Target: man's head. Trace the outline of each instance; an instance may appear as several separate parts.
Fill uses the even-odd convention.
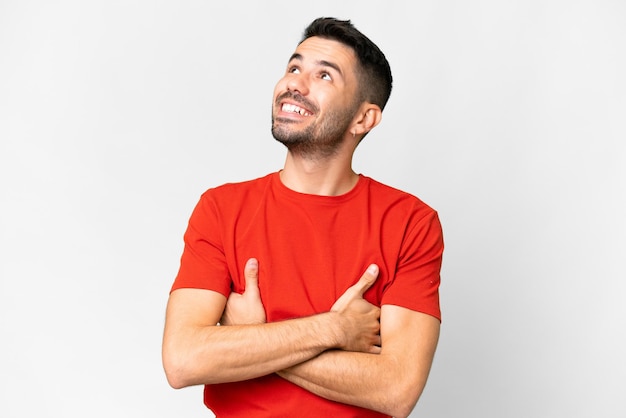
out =
[[[356,70],[359,82],[360,101],[367,101],[377,105],[383,110],[388,100],[392,89],[392,76],[390,66],[384,54],[371,40],[354,27],[349,20],[340,20],[333,18],[317,18],[305,30],[301,43],[307,39],[315,36],[340,42],[353,50],[358,60]]]
[[[327,18],[316,19],[308,28],[289,61],[285,74],[275,87],[272,114],[272,132],[275,138],[286,146],[292,153],[311,158],[325,158],[337,153],[342,146],[355,147],[359,140],[380,121],[382,109],[387,102],[391,89],[391,73],[384,55],[371,41],[352,26],[350,22]]]

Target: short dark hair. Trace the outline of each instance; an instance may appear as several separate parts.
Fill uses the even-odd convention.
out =
[[[367,37],[354,27],[350,20],[339,20],[335,18],[322,17],[314,20],[305,30],[300,43],[307,39],[315,36],[340,42],[349,47],[354,51],[360,65],[357,69],[357,74],[362,100],[378,105],[383,110],[388,100],[392,87],[392,76],[390,66],[383,52]]]

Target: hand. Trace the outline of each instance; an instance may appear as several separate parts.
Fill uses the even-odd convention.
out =
[[[362,276],[356,284],[347,289],[341,297],[335,302],[331,308],[331,312],[336,312],[340,314],[342,325],[341,327],[344,333],[342,337],[344,341],[340,346],[344,351],[354,351],[378,354],[381,352],[380,323],[380,309],[363,298],[365,291],[370,288],[377,278],[379,270],[377,265],[372,264]]]
[[[258,285],[258,261],[252,258],[247,261],[244,271],[245,281],[245,288],[243,294],[232,292],[229,296],[220,323],[222,325],[239,325],[260,324],[266,322],[266,317],[265,310],[260,297],[260,293]]]

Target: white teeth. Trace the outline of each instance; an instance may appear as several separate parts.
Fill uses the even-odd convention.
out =
[[[286,103],[282,105],[282,110],[286,112],[298,113],[303,116],[308,115],[310,114],[306,111],[307,110],[301,108],[298,106],[292,104],[288,104]]]

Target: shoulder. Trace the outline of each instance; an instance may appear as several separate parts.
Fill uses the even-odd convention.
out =
[[[231,183],[227,183],[214,187],[208,189],[202,193],[193,211],[192,218],[211,218],[220,217],[228,213],[237,212],[248,205],[243,203],[248,203],[260,200],[263,193],[265,193],[271,183],[273,174],[269,174],[265,176],[251,180]]]
[[[438,216],[436,210],[415,195],[380,182],[369,177],[362,176],[367,183],[368,191],[370,198],[386,208],[386,210],[398,211],[410,215],[414,218],[430,218]]]

